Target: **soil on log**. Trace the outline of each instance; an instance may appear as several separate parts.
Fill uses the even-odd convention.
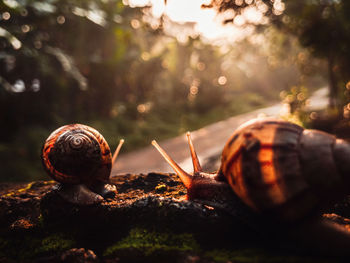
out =
[[[251,211],[234,196],[229,206],[185,200],[186,190],[175,175],[150,173],[143,175],[123,175],[112,179],[118,190],[116,198],[106,200],[100,204],[85,206],[74,205],[63,200],[52,188],[56,183],[52,181],[34,182],[27,184],[0,184],[0,262],[206,262],[335,262],[339,259],[321,257],[318,253],[302,247],[299,242],[284,238],[284,228],[278,226],[273,222],[261,218]],[[350,229],[350,220],[346,219],[350,215],[349,202],[345,201],[333,208],[332,212],[323,216]]]

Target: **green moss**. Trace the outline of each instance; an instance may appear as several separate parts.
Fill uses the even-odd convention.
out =
[[[0,257],[5,257],[5,250],[8,245],[8,241],[0,237]]]
[[[75,243],[72,239],[62,234],[54,234],[52,235],[47,237],[42,240],[40,246],[36,247],[34,254],[38,255],[39,254],[47,254],[51,253],[60,252],[68,249],[74,247]]]
[[[147,256],[157,252],[182,252],[187,251],[198,250],[199,246],[191,234],[184,233],[182,234],[177,234],[162,232],[153,232],[143,229],[136,228],[131,230],[128,236],[123,239],[115,244],[107,248],[104,253],[104,256],[111,256],[116,254],[121,251],[130,250],[136,250],[137,252]]]
[[[27,235],[23,237],[15,237],[7,239],[0,239],[0,255],[13,259],[18,260],[32,259],[39,256],[44,255],[52,255],[61,252],[70,248],[74,247],[76,241],[63,234],[57,233],[46,237],[42,239],[41,237]]]
[[[20,189],[14,190],[16,191],[10,192],[8,193],[3,195],[3,197],[10,197],[16,194],[22,193],[30,189],[31,189],[31,188],[34,183],[35,182],[32,182],[28,184],[27,183],[26,187]]]
[[[167,190],[167,186],[164,184],[160,184],[162,183],[158,184],[155,188],[156,192],[161,193],[166,191]]]
[[[238,263],[254,262],[265,263],[295,263],[299,262],[303,263],[321,262],[325,263],[327,262],[329,263],[333,261],[327,260],[314,259],[307,257],[285,254],[287,255],[277,255],[274,253],[260,249],[254,248],[249,249],[245,249],[229,251],[227,250],[215,250],[209,251],[205,253],[205,257],[209,258],[216,262],[226,262],[230,261]]]
[[[40,215],[38,217],[38,225],[39,227],[43,227],[44,225],[44,218],[41,212]]]

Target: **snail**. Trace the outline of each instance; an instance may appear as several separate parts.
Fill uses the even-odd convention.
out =
[[[350,233],[343,228],[321,217],[323,208],[350,193],[350,144],[345,141],[327,133],[315,130],[309,130],[286,121],[267,118],[251,120],[237,128],[225,145],[221,157],[221,165],[217,173],[203,173],[189,133],[187,135],[194,170],[193,174],[186,173],[153,139],[152,143],[170,165],[180,178],[187,190],[187,200],[202,200],[231,202],[227,191],[227,187],[248,207],[258,216],[271,219],[278,224],[286,226],[289,235],[296,238],[302,235],[306,244],[318,250],[328,249],[338,254],[350,254]]]
[[[46,140],[42,148],[41,156],[43,165],[49,176],[59,183],[55,188],[62,198],[72,203],[84,205],[94,204],[102,201],[106,198],[115,196],[116,192],[116,186],[109,184],[109,179],[112,167],[115,162],[124,140],[120,140],[119,144],[112,157],[110,149],[104,137],[96,130],[88,126],[80,124],[69,124],[61,127],[52,132]]]

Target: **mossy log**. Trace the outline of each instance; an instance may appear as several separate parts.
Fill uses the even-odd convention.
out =
[[[216,206],[198,201],[185,201],[186,190],[174,174],[161,174],[151,173],[144,175],[124,175],[113,178],[112,182],[117,186],[118,194],[115,199],[108,199],[100,204],[85,206],[74,205],[63,200],[52,188],[56,183],[54,181],[34,182],[27,184],[0,184],[0,262],[320,262],[320,258],[287,239],[283,239],[283,233],[278,233],[281,229],[257,216],[246,207],[237,198],[229,207],[224,204]],[[324,216],[350,229],[350,220],[341,216],[350,216],[350,211],[347,201],[334,207],[332,211],[339,214],[325,214]],[[321,259],[325,262],[334,262],[335,259]],[[274,228],[279,231],[270,231]]]

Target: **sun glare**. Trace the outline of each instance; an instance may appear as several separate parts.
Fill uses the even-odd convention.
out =
[[[173,23],[164,24],[164,30],[170,34],[176,36],[180,42],[186,41],[188,36],[200,35],[205,39],[211,41],[219,41],[224,40],[228,42],[236,42],[253,33],[253,26],[250,24],[265,24],[268,22],[262,13],[263,6],[247,8],[242,14],[236,16],[232,10],[219,14],[213,9],[200,7],[204,4],[207,4],[211,1],[205,0],[167,0],[167,4],[162,0],[124,0],[124,3],[129,5],[132,7],[151,6],[150,10],[151,14],[154,18],[160,18],[162,15],[166,17]],[[233,23],[223,24],[223,20],[231,19],[234,17]],[[183,27],[180,27],[174,24],[181,24]]]
[[[192,1],[184,0],[169,0],[166,5],[165,12],[171,20],[182,23],[183,22],[194,22],[199,23],[197,22],[202,21],[205,19],[212,19],[215,11],[211,9],[202,9],[201,6],[205,1],[201,0],[190,0]]]

